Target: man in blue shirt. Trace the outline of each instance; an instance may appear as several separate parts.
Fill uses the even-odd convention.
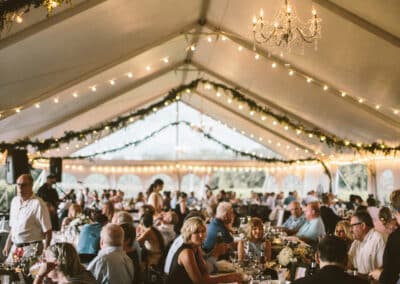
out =
[[[95,213],[94,218],[94,223],[84,225],[81,229],[78,242],[77,249],[79,255],[82,263],[89,263],[97,254],[100,249],[100,233],[102,228],[108,221],[106,216],[100,213]]]
[[[293,201],[289,204],[289,208],[291,215],[285,222],[282,226],[283,226],[288,235],[292,235],[296,234],[305,222],[306,220],[301,207],[300,203],[297,201]]]
[[[233,242],[233,238],[229,228],[234,219],[234,214],[233,209],[231,203],[227,202],[220,202],[218,205],[215,218],[211,221],[207,228],[207,236],[205,241],[203,245],[204,252],[210,252],[220,240],[218,240],[218,236],[220,236],[222,242],[229,244]]]
[[[310,202],[307,206],[305,212],[306,221],[297,234],[299,238],[307,243],[311,244],[315,244],[318,240],[319,237],[324,237],[326,233],[325,234],[325,229],[324,225],[320,216],[319,202]]]

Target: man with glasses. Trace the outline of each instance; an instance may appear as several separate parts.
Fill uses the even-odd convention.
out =
[[[396,230],[389,235],[383,256],[383,269],[377,269],[371,272],[370,276],[376,280],[379,280],[379,283],[386,284],[396,283],[398,279],[400,284],[400,226]],[[392,192],[390,197],[392,210],[398,224],[400,225],[400,188]]]
[[[34,195],[32,190],[33,186],[33,180],[31,176],[27,174],[22,174],[17,180],[17,196],[13,198],[10,208],[10,231],[3,251],[3,255],[8,256],[7,261],[12,261],[13,253],[18,249],[22,251],[24,256],[41,255],[43,248],[43,240],[45,240],[44,247],[45,248],[50,245],[52,234],[52,228],[48,209],[44,201],[35,195]]]
[[[374,227],[372,219],[368,212],[363,211],[361,212],[357,212],[351,217],[350,228],[354,240],[349,251],[349,265],[357,269],[360,275],[365,276],[375,269],[382,267],[383,254],[385,246],[384,236],[373,228]]]
[[[290,211],[291,215],[284,223],[282,226],[284,228],[288,235],[292,235],[297,233],[300,228],[305,222],[306,220],[301,207],[300,203],[297,201],[292,201],[289,205],[288,207]]]

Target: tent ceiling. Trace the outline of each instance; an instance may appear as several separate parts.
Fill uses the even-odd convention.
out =
[[[201,76],[236,87],[259,102],[306,124],[354,141],[369,142],[383,140],[393,144],[400,144],[400,115],[394,113],[400,106],[399,35],[398,4],[396,0],[386,1],[348,1],[336,0],[331,2],[371,24],[360,24],[316,1],[315,5],[323,20],[323,36],[316,51],[307,47],[304,55],[285,53],[283,58],[274,52],[268,58],[268,50],[258,46],[262,58],[256,62],[251,48],[251,18],[262,6],[266,12],[266,18],[270,18],[281,2],[277,0],[243,2],[238,0],[204,1],[171,0],[167,1],[98,0],[89,5],[87,1],[77,1],[75,6],[58,11],[52,18],[44,19],[39,9],[28,13],[23,26],[15,26],[0,42],[0,111],[4,113],[0,125],[0,140],[12,141],[29,135],[42,138],[61,135],[64,131],[82,129],[156,101],[170,89]],[[217,119],[229,122],[238,129],[253,129],[254,135],[266,137],[265,144],[268,139],[316,151],[332,152],[318,143],[285,131],[282,126],[271,127],[271,119],[265,122],[240,114],[236,108],[216,99],[212,94],[202,93],[208,99],[191,97],[187,103]],[[232,40],[207,42],[205,37],[181,35],[189,31],[213,31],[216,27],[235,36]],[[307,84],[302,76],[288,76],[289,67],[304,72],[309,76],[326,83],[330,88],[326,93],[317,84]],[[307,19],[312,5],[311,0],[302,0],[294,3],[301,18]],[[370,29],[372,25],[394,36],[397,41],[390,41]],[[331,89],[345,91],[356,99],[361,98],[366,101],[360,105],[356,100],[333,93]],[[278,65],[274,70],[271,66],[273,61],[287,63],[291,66]],[[21,112],[10,115],[5,111],[23,107]],[[197,47],[193,54],[186,48],[193,42]],[[196,24],[200,18],[207,19],[205,27]],[[194,67],[202,72],[179,71]],[[117,79],[114,87],[109,84],[110,79]],[[162,60],[166,55],[170,59],[167,65]],[[89,88],[95,85],[99,88],[92,93]],[[192,65],[184,65],[185,60],[191,59]],[[270,146],[275,152],[288,153],[284,149],[280,151]],[[237,48],[239,44],[245,47],[241,53]],[[131,71],[134,77],[130,79],[125,75]],[[34,103],[40,103],[40,109],[35,108]],[[78,99],[71,95],[78,92]],[[378,110],[374,107],[378,104],[382,107]],[[60,103],[53,103],[56,97]]]

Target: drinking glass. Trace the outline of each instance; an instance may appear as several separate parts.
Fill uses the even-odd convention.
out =
[[[286,280],[286,276],[287,270],[286,268],[279,268],[277,271],[278,275],[278,279],[280,284],[284,284]]]

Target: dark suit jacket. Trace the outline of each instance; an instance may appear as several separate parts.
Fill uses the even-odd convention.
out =
[[[399,228],[389,235],[384,252],[383,257],[383,270],[379,279],[379,283],[386,284],[396,283],[399,278],[400,268],[400,228]]]
[[[324,205],[323,204],[320,208],[320,215],[325,227],[325,230],[327,234],[334,234],[335,229],[336,225],[341,219],[340,217],[336,215],[332,209]]]
[[[332,265],[328,265],[319,270],[314,274],[312,276],[308,276],[294,281],[292,284],[368,284],[368,281],[349,275],[343,271],[342,267]]]

